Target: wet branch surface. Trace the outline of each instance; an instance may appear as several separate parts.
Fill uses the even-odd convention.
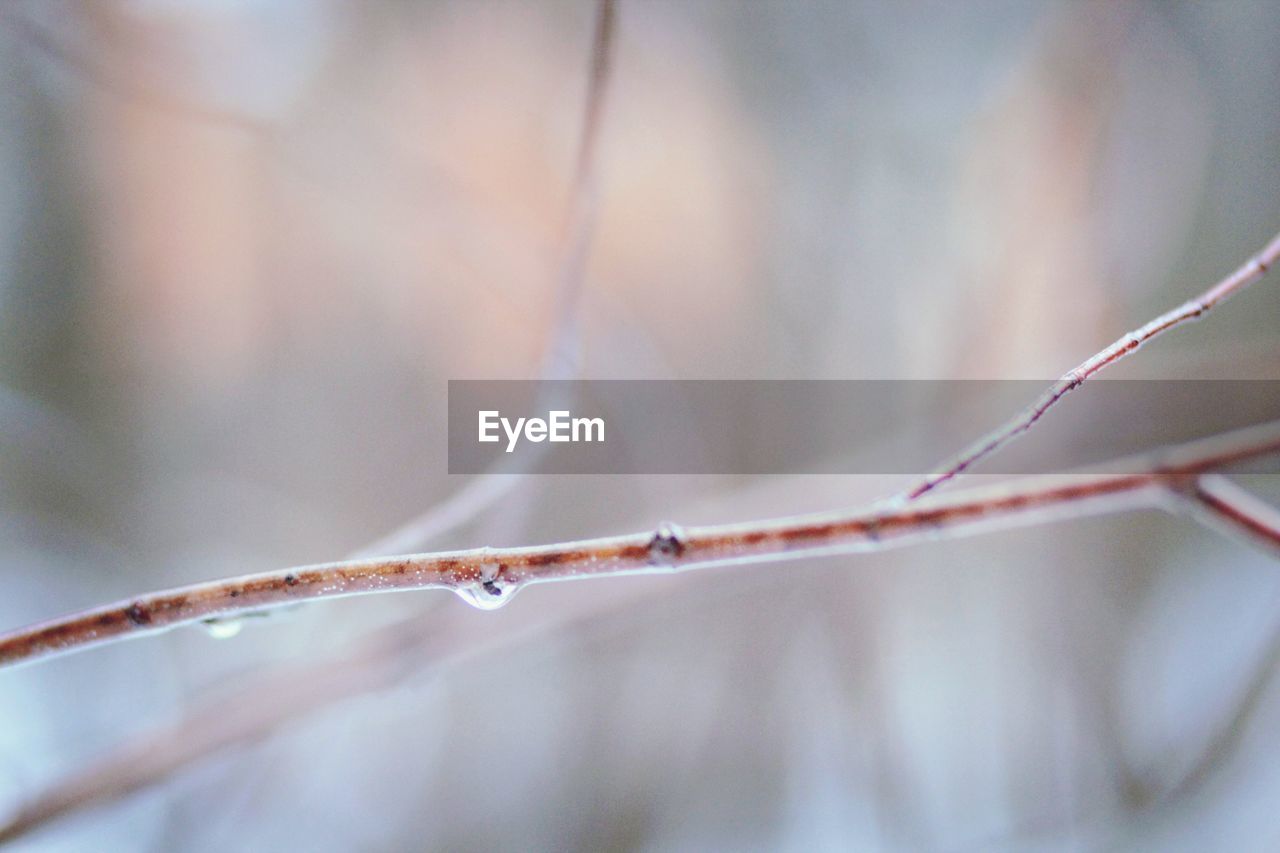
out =
[[[1084,514],[1161,505],[1168,491],[1184,492],[1189,482],[1198,501],[1250,529],[1258,527],[1259,512],[1226,503],[1220,486],[1199,487],[1199,476],[1280,452],[1280,421],[1168,449],[1157,457],[1128,465],[1129,473],[1063,475],[1019,481],[1013,485],[970,491],[907,506],[893,505],[849,513],[825,513],[749,523],[683,529],[666,523],[653,531],[537,547],[489,548],[322,564],[210,582],[144,595],[0,635],[0,667],[217,618],[225,618],[296,603],[358,594],[439,588],[453,590],[483,609],[501,606],[525,584],[749,563],[827,553],[873,550],[988,528],[1036,523]]]
[[[1063,475],[1023,480],[1018,486],[961,491],[916,505],[846,514],[828,514],[749,525],[680,529],[668,523],[649,533],[540,548],[490,549],[333,565],[264,575],[195,588],[217,599],[247,585],[258,585],[262,594],[296,601],[305,571],[314,583],[371,585],[371,577],[388,573],[400,583],[408,572],[435,573],[435,582],[427,584],[484,593],[484,574],[504,565],[492,583],[509,597],[522,577],[524,583],[630,572],[669,572],[716,564],[729,565],[847,551],[870,551],[927,540],[1098,513],[1155,508],[1178,511],[1209,490],[1228,506],[1246,506],[1250,517],[1259,517],[1257,499],[1232,485],[1228,499],[1218,471],[1247,460],[1280,454],[1280,422],[1188,444],[1152,458],[1134,460],[1129,473]],[[511,643],[543,624],[479,638],[460,629],[455,610],[438,612],[435,619],[412,618],[372,632],[340,659],[260,673],[224,696],[210,698],[176,722],[146,731],[29,800],[0,827],[0,843],[18,838],[61,816],[142,789],[213,753],[260,739],[284,723],[352,696],[394,685],[410,673]],[[554,626],[594,618],[632,600],[628,596],[581,600],[555,614]],[[162,630],[153,625],[126,627],[124,637]],[[115,613],[126,612],[136,601],[114,606]],[[245,696],[278,698],[271,701],[243,701]]]

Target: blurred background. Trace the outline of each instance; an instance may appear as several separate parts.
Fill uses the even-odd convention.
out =
[[[126,743],[142,743],[100,785],[119,799],[66,815],[13,845],[28,850],[423,849],[1274,849],[1280,780],[1280,577],[1271,558],[1180,519],[1151,513],[1067,523],[879,554],[531,588],[501,612],[477,613],[446,593],[424,592],[316,604],[248,624],[231,640],[192,628],[0,673],[0,816]],[[0,627],[7,628],[158,587],[343,557],[465,485],[445,472],[445,381],[535,376],[554,322],[554,268],[583,106],[595,6],[588,1],[3,0],[0,22]],[[1273,2],[622,2],[598,159],[599,215],[580,304],[583,374],[592,378],[1048,378],[1233,270],[1280,227],[1280,10]],[[900,478],[529,477],[487,512],[430,547],[536,543],[644,529],[667,517],[690,525],[855,505],[906,485]],[[1114,376],[1280,379],[1280,287],[1266,281],[1202,322],[1146,347]],[[174,766],[136,792],[127,776],[153,761]],[[1249,483],[1277,499],[1275,476]]]

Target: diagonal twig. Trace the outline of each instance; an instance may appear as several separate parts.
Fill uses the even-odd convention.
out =
[[[1047,412],[1094,375],[1121,360],[1152,339],[1174,328],[1197,319],[1265,276],[1280,257],[1280,233],[1261,250],[1229,275],[1197,297],[1130,332],[1062,376],[1031,405],[941,465],[937,471],[901,493],[897,499],[901,501],[915,500],[961,475],[1033,427]]]
[[[1195,515],[1207,525],[1237,538],[1241,538],[1274,554],[1280,555],[1280,511],[1222,475],[1218,474],[1207,474],[1196,479],[1184,493]]]
[[[77,52],[65,45],[52,33],[11,7],[0,7],[0,23],[8,25],[31,45],[58,61],[71,70],[102,89],[127,100],[132,100],[173,114],[251,134],[267,134],[273,127],[270,122],[246,113],[187,98],[177,92],[142,81],[132,80],[116,73],[114,69]]]
[[[586,259],[595,228],[597,150],[607,98],[617,18],[615,0],[600,0],[596,19],[581,128],[567,208],[562,229],[552,319],[552,328],[542,359],[541,380],[569,379],[578,375],[578,312],[583,286]],[[413,551],[468,522],[507,494],[519,483],[518,475],[527,472],[541,454],[534,453],[513,464],[502,464],[469,480],[467,484],[414,519],[354,553],[352,557],[368,557]]]

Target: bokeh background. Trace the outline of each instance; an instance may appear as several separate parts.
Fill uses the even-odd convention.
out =
[[[190,629],[0,673],[0,813],[139,736],[149,756],[180,754],[238,720],[274,720],[114,802],[77,811],[14,844],[26,850],[425,849],[1271,849],[1280,843],[1273,807],[1280,790],[1280,577],[1271,558],[1175,517],[1142,514],[1049,526],[897,551],[656,578],[535,587],[493,614],[432,591],[317,604],[247,625],[233,640]],[[0,625],[6,628],[157,587],[342,557],[463,486],[445,473],[445,380],[534,376],[553,323],[554,269],[586,84],[594,5],[586,1],[6,0],[0,7]],[[599,215],[581,307],[583,374],[593,378],[1048,378],[1233,269],[1280,226],[1280,6],[1266,2],[622,2],[599,155]],[[858,504],[904,485],[896,478],[528,478],[488,512],[432,547],[531,543],[642,529],[664,518],[699,524]],[[1268,281],[1200,323],[1150,345],[1115,376],[1280,379],[1280,288]],[[1253,478],[1256,490],[1280,498],[1274,476]]]

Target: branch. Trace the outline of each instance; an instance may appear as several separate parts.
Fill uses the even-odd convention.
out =
[[[843,551],[872,550],[935,536],[959,535],[990,526],[1009,526],[1110,510],[1167,507],[1169,491],[1206,472],[1280,451],[1280,422],[1183,446],[1160,460],[1136,461],[1133,473],[1028,479],[1016,489],[959,492],[905,509],[686,531],[665,525],[652,534],[509,552],[486,550],[406,559],[420,564],[480,554],[483,565],[515,552],[526,569],[548,581],[571,564],[578,567],[575,577],[619,572],[619,565],[593,566],[587,551],[621,547],[644,550],[636,572],[667,571],[695,567],[717,539],[736,556],[718,561],[733,563]],[[454,620],[455,611],[442,611],[431,624],[415,617],[370,633],[337,662],[315,663],[258,677],[226,695],[210,699],[176,723],[145,732],[32,799],[0,827],[0,843],[14,839],[69,812],[126,795],[218,750],[262,738],[281,723],[342,699],[396,683],[425,658],[437,666],[512,641],[518,630],[508,624],[501,635],[462,630],[473,623]],[[591,597],[557,610],[550,624],[598,615],[600,607],[633,601],[634,595]],[[245,702],[245,696],[282,696],[290,700]],[[630,587],[632,593],[652,588]]]
[[[1084,514],[1160,505],[1169,488],[1205,473],[1280,452],[1280,421],[1184,445],[1156,459],[1128,463],[1128,473],[1081,474],[1030,479],[1013,486],[971,491],[921,505],[895,506],[850,513],[827,513],[749,523],[682,529],[666,524],[650,532],[538,547],[490,548],[322,564],[203,583],[140,596],[0,635],[0,667],[213,619],[222,619],[305,601],[372,593],[435,588],[453,590],[477,607],[488,609],[503,605],[525,584],[639,573],[670,572],[712,565],[733,565],[829,553],[872,550],[993,527],[1016,526]]]
[[[1280,234],[1259,252],[1221,281],[1197,297],[1130,332],[1065,374],[1030,406],[940,466],[939,472],[930,475],[898,496],[898,501],[911,501],[919,498],[963,473],[1033,427],[1047,412],[1091,377],[1135,351],[1146,342],[1176,327],[1195,320],[1265,276],[1280,256]]]
[[[251,134],[265,134],[273,128],[270,122],[242,112],[192,100],[169,90],[118,75],[109,66],[98,63],[66,46],[55,36],[30,19],[8,7],[0,10],[0,22],[6,23],[32,45],[60,62],[92,83],[115,95],[190,119],[218,125]]]
[[[1153,806],[1157,809],[1175,809],[1186,802],[1187,797],[1203,789],[1208,781],[1223,770],[1238,753],[1247,731],[1256,718],[1257,712],[1263,705],[1272,682],[1272,676],[1280,662],[1280,631],[1273,630],[1261,654],[1243,691],[1231,701],[1232,710],[1217,726],[1192,763],[1169,789],[1161,793]]]
[[[516,621],[504,620],[501,633],[494,633],[488,620],[462,619],[464,608],[441,609],[431,621],[416,615],[371,631],[356,640],[335,660],[309,660],[298,665],[269,668],[193,704],[177,720],[148,728],[31,797],[0,824],[0,846],[70,813],[125,797],[211,755],[261,740],[279,727],[349,698],[391,688],[414,674],[457,663],[463,657],[482,654],[573,622],[597,618],[605,611],[633,605],[638,599],[658,597],[656,588],[627,585],[609,595],[567,600],[563,595],[554,612],[524,610]]]
[[[1221,475],[1211,474],[1197,478],[1185,493],[1195,516],[1209,526],[1236,538],[1240,538],[1280,556],[1280,511]]]
[[[251,714],[247,717],[217,713],[218,709],[232,707],[228,703],[205,705],[205,711],[175,726],[161,730],[134,742],[68,782],[54,787],[45,795],[36,799],[10,823],[0,827],[0,841],[8,840],[58,815],[87,804],[123,794],[147,784],[181,766],[221,747],[266,733],[279,720],[327,703],[336,698],[376,686],[394,678],[384,672],[390,653],[408,647],[426,648],[429,642],[435,651],[435,641],[441,640],[440,624],[419,625],[408,634],[412,620],[394,628],[377,631],[358,647],[356,653],[343,659],[333,680],[314,679],[310,676],[325,674],[327,667],[310,666],[296,673],[304,680],[297,682],[316,688],[302,692],[297,703],[274,703],[275,715]],[[1059,481],[1059,503],[1048,500],[1043,493],[1037,499],[1024,489],[1049,488],[1050,481],[1023,481],[1017,493],[1004,493],[1005,511],[985,519],[995,524],[1021,524],[1033,520],[1032,513],[1043,511],[1042,517],[1051,520],[1082,512],[1103,511],[1109,508],[1134,508],[1158,504],[1167,487],[1178,479],[1190,476],[1190,472],[1149,466],[1128,476],[1129,482],[1124,487],[1102,482],[1093,474],[1076,481]],[[805,554],[854,550],[875,550],[884,538],[886,544],[911,541],[918,536],[930,536],[930,530],[909,531],[890,537],[881,530],[885,516],[873,514],[863,533],[863,547],[853,543],[835,544],[825,548],[820,545],[805,545],[791,553],[778,553],[729,559],[723,562],[744,562],[755,559],[783,558]],[[435,521],[424,529],[441,532],[466,520],[494,501],[482,496],[489,492],[481,492],[482,497],[454,505],[453,511],[445,512],[454,497],[439,506],[427,516]],[[685,568],[662,556],[673,551],[682,556],[687,536],[701,531],[683,534],[671,526],[648,535],[646,551],[655,547],[660,566],[646,566],[635,571],[658,571],[668,562],[673,563],[666,569]],[[1231,280],[1249,268],[1249,264],[1209,292],[1206,297],[1229,284],[1233,285],[1214,297],[1213,304],[1220,302],[1262,276],[1280,249],[1280,236],[1254,259],[1260,269],[1250,278],[1233,284]],[[945,520],[939,517],[927,523],[940,536],[953,529],[958,534],[975,530],[985,520],[980,516],[967,519],[952,516]],[[495,579],[491,588],[480,582],[481,603],[493,603],[492,590],[496,589],[508,599],[517,586],[505,587]],[[915,512],[920,518],[943,511],[954,513],[956,501],[965,496],[959,495],[952,501],[932,502],[930,509]],[[612,15],[611,0],[603,0],[596,45],[600,44],[600,32],[610,31],[603,19]],[[1091,489],[1101,486],[1101,491],[1082,492],[1070,499],[1062,498],[1062,493],[1073,482],[1077,488],[1083,483]],[[153,757],[148,746],[170,746],[166,758]],[[749,531],[744,536],[761,535],[767,524],[739,526]],[[1154,331],[1140,342],[1194,317],[1184,317]],[[1261,449],[1254,447],[1241,459],[1276,452],[1275,448]],[[455,552],[462,554],[487,554],[491,560],[493,555],[505,553],[482,549],[474,552]],[[607,69],[607,61],[598,63],[599,52],[593,55],[593,69]],[[1000,492],[987,493],[988,503],[1000,503]],[[577,254],[566,252],[566,258],[578,258],[579,269],[586,249]],[[1157,320],[1114,345],[1111,349],[1154,325]],[[1126,349],[1092,372],[1121,357],[1131,350]],[[592,99],[589,86],[587,114],[592,116]],[[1019,510],[1009,502],[1031,501]],[[545,553],[548,549],[516,549],[532,553]],[[192,726],[205,737],[191,738]],[[593,145],[584,143],[579,151],[589,151]],[[590,235],[588,231],[579,245],[585,246]],[[376,552],[381,546],[375,545],[364,552]],[[998,449],[998,445],[980,454],[986,455]],[[967,493],[972,499],[981,496],[975,492]],[[474,581],[468,593],[475,594]],[[1146,478],[1141,485],[1134,477]],[[326,568],[340,567],[345,564],[334,564]],[[573,222],[575,217],[571,214],[566,221]],[[1160,319],[1172,318],[1176,311]],[[573,245],[575,241],[567,239],[566,245]],[[565,340],[557,334],[552,340]],[[935,484],[927,487],[920,494],[933,488]],[[1221,462],[1227,466],[1234,459]],[[586,195],[574,193],[576,199]],[[0,643],[9,639],[0,636]],[[580,153],[579,168],[580,173],[582,158]],[[1105,354],[1105,350],[1090,362]],[[551,352],[562,348],[553,346]],[[1203,307],[1195,316],[1207,309]],[[1048,502],[1036,504],[1040,499]],[[365,561],[371,563],[391,561]],[[359,594],[355,592],[334,594]],[[593,72],[593,80],[599,72]]]
[[[581,132],[576,153],[574,171],[560,243],[552,327],[542,361],[541,376],[543,380],[569,379],[579,374],[577,319],[583,286],[586,257],[594,233],[596,200],[596,154],[606,101],[616,30],[616,0],[600,0],[593,39]],[[530,453],[518,463],[500,465],[474,478],[463,487],[421,515],[352,555],[359,558],[413,551],[469,521],[502,498],[518,483],[517,475],[528,472],[542,453]]]

